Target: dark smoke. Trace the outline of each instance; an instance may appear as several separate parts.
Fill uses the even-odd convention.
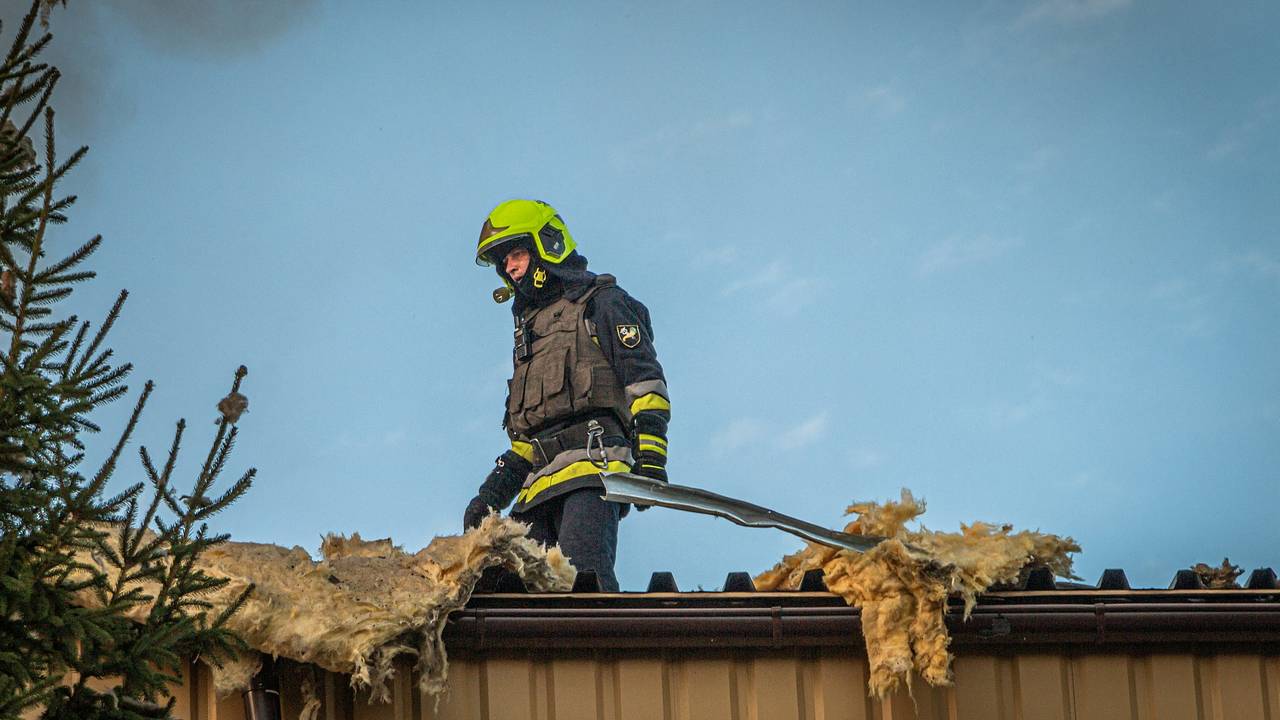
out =
[[[47,32],[54,32],[54,41],[36,58],[40,62],[55,65],[62,72],[51,104],[57,113],[58,138],[62,156],[89,141],[91,132],[112,126],[105,106],[111,95],[109,67],[111,62],[98,14],[88,1],[81,6],[73,0],[73,7],[54,6],[49,16],[49,28],[41,27],[39,23],[32,29],[32,40]],[[3,21],[3,34],[0,38],[0,52],[7,52],[22,21],[32,5],[26,0],[0,0],[0,17]],[[110,114],[117,117],[123,115],[126,119],[132,115],[132,105],[127,98],[112,98]]]
[[[118,17],[125,19],[137,29],[143,41],[174,52],[215,56],[235,56],[259,50],[290,29],[311,17],[318,8],[318,0],[71,0],[71,12],[76,11],[77,6],[98,3],[106,6]]]
[[[98,142],[135,119],[136,103],[114,82],[115,50],[126,43],[139,42],[167,53],[216,59],[237,57],[257,52],[282,35],[316,15],[319,0],[65,0],[53,0],[48,8],[48,30],[37,25],[33,36],[52,31],[55,39],[39,58],[58,67],[62,74],[54,96],[61,156],[80,145]],[[0,0],[0,17],[4,24],[0,52],[7,50],[22,19],[31,7],[30,0]],[[83,166],[78,173],[83,183],[92,172],[91,167]]]

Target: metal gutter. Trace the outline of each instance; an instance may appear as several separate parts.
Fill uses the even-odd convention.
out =
[[[557,596],[486,596],[454,615],[443,633],[450,650],[601,648],[710,648],[862,646],[859,612],[827,593],[669,593],[656,597],[640,594]],[[1038,593],[1036,598],[992,598],[976,607],[967,621],[958,605],[948,608],[947,624],[957,648],[1051,645],[1272,644],[1272,652],[1280,653],[1280,592],[1230,593],[1226,598],[1202,591],[1193,597],[1158,591],[1113,597],[1072,592]],[[1150,602],[1152,596],[1168,598],[1164,601]]]

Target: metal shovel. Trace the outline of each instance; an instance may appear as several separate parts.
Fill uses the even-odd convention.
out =
[[[795,535],[805,540],[835,548],[863,552],[869,550],[885,539],[881,537],[854,535],[836,531],[786,515],[764,507],[697,488],[665,483],[649,478],[626,472],[602,472],[601,477],[605,486],[604,500],[641,505],[653,505],[718,516],[745,527],[772,527]]]

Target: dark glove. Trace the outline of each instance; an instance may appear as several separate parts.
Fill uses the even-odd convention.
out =
[[[632,447],[634,459],[632,473],[657,480],[664,483],[669,482],[665,466],[667,462],[666,418],[656,412],[642,411],[635,416]],[[649,506],[636,505],[637,511],[645,511]]]
[[[532,469],[531,463],[510,450],[497,458],[495,466],[478,490],[477,496],[470,501],[464,513],[464,530],[476,527],[492,510],[501,510],[508,506],[519,492],[525,478]]]
[[[468,530],[479,526],[481,522],[494,508],[490,507],[485,500],[478,496],[470,501],[464,513],[464,530]]]

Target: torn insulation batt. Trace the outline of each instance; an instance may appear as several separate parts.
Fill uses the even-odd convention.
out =
[[[1190,568],[1199,578],[1201,582],[1206,588],[1215,589],[1230,589],[1239,587],[1237,580],[1242,573],[1241,567],[1231,564],[1228,558],[1224,558],[1220,566],[1211,566],[1205,563],[1198,563]]]
[[[860,553],[811,544],[755,578],[757,590],[798,589],[805,571],[822,568],[827,588],[861,610],[861,622],[870,666],[869,693],[882,697],[905,685],[909,691],[913,669],[932,686],[951,684],[950,638],[944,622],[948,596],[954,594],[963,599],[966,619],[976,602],[976,596],[994,585],[1017,582],[1021,574],[1035,566],[1047,566],[1056,576],[1073,578],[1070,554],[1080,549],[1073,539],[1029,531],[1013,532],[1011,526],[980,523],[962,525],[959,533],[906,529],[906,523],[922,515],[926,505],[904,489],[898,502],[853,504],[846,513],[857,517],[844,528],[846,533],[887,538],[869,552]]]
[[[569,591],[577,573],[557,547],[546,549],[527,537],[528,526],[492,513],[477,528],[459,536],[440,536],[415,554],[406,553],[388,540],[364,541],[356,534],[349,538],[331,535],[323,540],[321,562],[315,562],[301,547],[290,549],[268,544],[226,542],[205,552],[198,563],[206,573],[232,581],[208,598],[219,611],[235,600],[247,585],[255,586],[245,605],[226,624],[256,650],[351,675],[352,686],[370,688],[372,699],[389,701],[388,681],[394,673],[394,660],[401,655],[415,657],[422,690],[438,697],[447,684],[447,660],[441,634],[448,615],[466,604],[484,569],[498,564],[519,575],[532,591]],[[214,669],[214,685],[220,695],[247,687],[259,664],[255,656]],[[89,558],[106,573],[112,569],[98,557]]]
[[[305,550],[266,544],[228,542],[207,550],[198,561],[203,571],[231,581],[208,598],[217,612],[231,603],[251,584],[254,588],[245,604],[226,624],[255,650],[350,675],[353,687],[370,689],[371,700],[390,700],[388,685],[398,656],[414,657],[421,690],[437,697],[446,689],[448,664],[441,634],[449,614],[465,605],[485,569],[500,565],[519,575],[533,592],[567,592],[577,573],[557,547],[547,549],[527,537],[528,526],[492,513],[479,527],[460,536],[440,536],[417,553],[407,553],[387,540],[363,541],[358,535],[326,537],[321,548],[323,559],[316,563]],[[1057,576],[1072,577],[1070,553],[1080,549],[1072,539],[981,523],[963,526],[958,534],[906,529],[906,524],[923,514],[925,505],[904,489],[898,502],[854,504],[846,512],[856,516],[844,532],[888,538],[866,554],[811,544],[756,578],[757,590],[798,589],[805,571],[823,568],[826,586],[859,609],[870,666],[869,692],[881,696],[911,682],[913,670],[934,686],[951,683],[950,639],[943,620],[949,595],[963,598],[966,617],[978,594],[998,584],[1015,582],[1031,566],[1048,566]],[[259,665],[255,655],[213,670],[215,689],[222,694],[246,688]],[[99,557],[82,557],[110,575],[112,568]]]

